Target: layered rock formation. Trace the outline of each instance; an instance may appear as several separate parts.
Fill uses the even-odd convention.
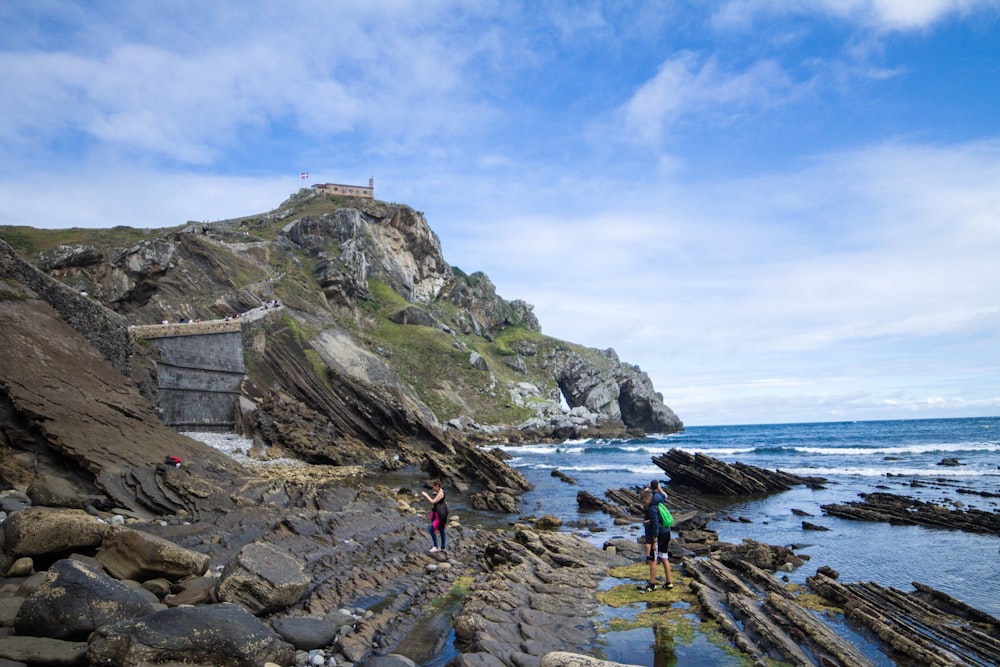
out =
[[[47,473],[69,485],[77,496],[89,496],[93,504],[103,508],[118,507],[140,514],[184,510],[196,513],[230,505],[226,492],[240,476],[240,466],[222,454],[166,427],[140,392],[50,306],[22,283],[0,281],[0,329],[3,333],[4,354],[0,355],[0,479],[6,485],[24,489]],[[182,470],[164,464],[165,455],[175,455],[187,464]]]
[[[823,485],[826,479],[815,477],[803,477],[778,470],[772,471],[741,463],[728,464],[716,458],[700,453],[693,454],[675,448],[662,455],[652,457],[652,461],[668,475],[671,481],[671,487],[687,488],[703,493],[724,496],[738,496],[773,493],[787,490],[799,485],[814,486]]]
[[[458,488],[484,484],[502,490],[494,508],[507,510],[527,484],[492,454],[473,448],[483,443],[673,432],[683,427],[641,370],[619,360],[614,351],[585,348],[545,337],[529,303],[501,299],[487,275],[456,270],[444,260],[439,240],[421,214],[408,207],[367,200],[338,200],[304,189],[270,213],[161,233],[94,235],[93,242],[47,247],[42,230],[34,235],[39,272],[0,241],[0,274],[9,280],[10,295],[22,295],[34,321],[4,328],[4,336],[17,336],[15,353],[27,355],[31,331],[44,330],[63,356],[54,385],[70,385],[89,397],[77,375],[96,373],[75,363],[81,335],[139,388],[150,403],[118,411],[146,419],[157,407],[154,352],[130,339],[128,324],[233,317],[277,297],[285,307],[279,317],[243,330],[247,374],[237,427],[267,448],[317,463],[362,464],[376,471],[418,464],[439,472]],[[130,470],[150,469],[166,453],[211,461],[211,456],[191,456],[191,444],[179,445],[142,434],[128,434],[150,444],[145,454],[124,456]],[[25,385],[8,393],[16,403],[10,413],[27,411],[29,378],[44,376],[43,363],[8,364],[0,382]],[[44,416],[51,409],[57,423],[110,402],[97,397],[96,403],[45,404],[33,414]],[[83,468],[117,471],[113,445],[106,455],[76,454]],[[117,247],[106,238],[143,238],[131,246]],[[152,494],[139,505],[175,507]],[[81,428],[88,441],[117,442]],[[43,315],[42,303],[54,306],[58,314]]]

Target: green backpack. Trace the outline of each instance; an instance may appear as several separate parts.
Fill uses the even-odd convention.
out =
[[[658,509],[661,522],[664,527],[669,528],[673,525],[674,519],[672,515],[664,503],[660,502],[658,505]]]

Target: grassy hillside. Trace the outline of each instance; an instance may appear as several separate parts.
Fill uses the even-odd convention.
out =
[[[517,323],[517,315],[505,310],[507,320],[515,323],[488,337],[462,333],[452,326],[463,310],[445,296],[419,307],[449,329],[392,322],[390,316],[414,305],[383,282],[369,280],[370,300],[360,300],[350,308],[331,308],[313,272],[319,261],[339,258],[340,248],[332,244],[321,251],[304,252],[286,243],[275,243],[284,227],[297,220],[320,218],[348,205],[378,217],[387,215],[392,205],[374,200],[324,196],[293,196],[273,212],[210,223],[211,234],[187,234],[183,240],[184,254],[174,272],[185,274],[185,282],[168,289],[169,279],[160,284],[160,299],[182,294],[193,303],[197,292],[199,308],[237,290],[252,290],[254,285],[267,283],[271,295],[289,306],[297,341],[320,378],[324,377],[318,355],[309,349],[308,340],[326,326],[338,326],[351,332],[367,349],[385,359],[408,387],[443,421],[466,415],[483,424],[517,424],[534,415],[533,403],[556,400],[560,392],[549,372],[541,366],[548,352],[572,349],[589,358],[595,351],[550,338]],[[167,229],[145,230],[132,228],[43,230],[26,227],[0,227],[0,236],[28,261],[36,262],[39,253],[64,245],[93,246],[104,252],[106,260],[142,241],[167,238],[189,225]],[[467,274],[453,267],[455,281],[473,290],[493,287],[482,273]],[[519,406],[512,398],[509,387],[530,382],[541,391],[541,397],[526,397]],[[159,321],[159,314],[123,311],[138,320]],[[483,358],[489,370],[477,369],[469,360],[474,352]]]

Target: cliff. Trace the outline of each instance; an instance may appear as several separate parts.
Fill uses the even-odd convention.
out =
[[[243,334],[246,372],[238,426],[272,453],[283,452],[315,463],[362,464],[381,470],[419,464],[464,487],[487,481],[517,496],[524,481],[474,445],[486,443],[674,432],[683,427],[640,369],[620,361],[613,350],[596,350],[545,336],[530,304],[502,299],[487,275],[463,272],[445,261],[438,238],[420,213],[410,207],[354,198],[339,198],[304,188],[270,213],[211,223],[193,223],[171,230],[37,230],[21,227],[0,228],[0,239],[9,241],[20,257],[7,250],[3,275],[13,288],[56,308],[59,320],[85,336],[115,368],[128,375],[154,409],[157,402],[154,355],[142,341],[123,341],[128,326],[172,321],[221,319],[257,309],[263,301],[280,301],[282,312]]]

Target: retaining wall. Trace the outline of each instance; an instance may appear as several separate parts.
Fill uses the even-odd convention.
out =
[[[157,369],[159,397],[163,420],[168,425],[182,431],[196,431],[227,432],[232,431],[244,373],[242,334],[239,321],[217,322],[178,325],[153,325],[134,328],[134,333],[159,350]]]

